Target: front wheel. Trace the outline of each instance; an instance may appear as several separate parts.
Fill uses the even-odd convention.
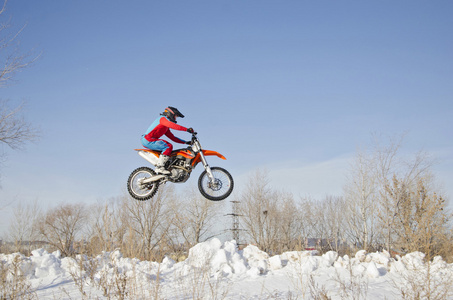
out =
[[[151,168],[145,167],[141,167],[134,170],[130,175],[127,182],[127,186],[129,194],[136,200],[144,201],[149,199],[153,197],[157,191],[159,186],[159,182],[143,183],[143,180],[151,177],[157,175]]]
[[[201,193],[204,197],[210,200],[214,201],[218,201],[223,200],[229,196],[233,190],[234,184],[233,178],[230,173],[226,170],[222,168],[218,167],[212,167],[211,170],[214,177],[214,181],[211,181],[208,175],[206,169],[200,176],[198,182],[198,186]]]

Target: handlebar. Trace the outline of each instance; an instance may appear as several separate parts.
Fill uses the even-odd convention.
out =
[[[192,135],[192,139],[191,137],[190,145],[193,145],[195,141],[196,139],[197,141],[197,136],[196,138],[197,132],[193,132],[191,133]]]

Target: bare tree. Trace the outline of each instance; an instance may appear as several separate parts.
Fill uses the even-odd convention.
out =
[[[303,241],[304,247],[315,247],[322,251],[327,251],[334,250],[338,252],[345,238],[345,200],[341,197],[327,195],[318,201],[310,198],[302,198],[301,201],[299,210],[298,227],[297,227],[300,232],[300,241]]]
[[[8,239],[13,242],[14,242],[15,252],[20,252],[26,250],[29,254],[31,250],[31,242],[35,241],[38,237],[39,233],[36,226],[40,212],[40,208],[37,202],[33,202],[35,203],[24,206],[19,203],[13,210],[13,218],[11,222],[8,229]],[[24,248],[25,243],[29,247]]]
[[[345,239],[345,221],[343,208],[346,206],[343,198],[334,196],[326,196],[322,202],[322,210],[325,215],[325,224],[327,231],[327,239],[325,247],[329,250],[339,252],[342,245],[342,243]]]
[[[20,115],[23,109],[23,104],[11,109],[9,105],[8,101],[4,101],[0,100],[0,142],[4,143],[13,149],[17,149],[21,148],[26,141],[33,141],[38,137],[38,132],[30,123],[26,122],[24,118]]]
[[[328,251],[332,250],[339,251],[339,248],[344,238],[344,216],[343,212],[344,204],[343,197],[326,196],[322,199],[317,201],[310,201],[311,211],[311,226],[312,238],[317,239],[317,248],[322,251]]]
[[[10,19],[4,20],[7,2],[7,0],[4,0],[0,10],[0,57],[3,66],[0,70],[0,88],[8,84],[8,82],[12,81],[15,75],[23,69],[29,66],[40,56],[31,54],[33,53],[22,54],[19,46],[20,44],[19,37],[25,26],[18,30],[14,30],[11,25]]]
[[[19,43],[18,38],[23,29],[13,31],[11,26],[9,20],[0,22],[0,60],[3,66],[0,70],[0,88],[4,87],[11,81],[16,73],[27,67],[35,61],[38,57],[31,54],[20,54]],[[11,108],[7,100],[0,98],[0,142],[4,143],[14,149],[18,148],[28,141],[34,140],[37,136],[38,131],[20,116],[23,109],[23,104]],[[5,0],[0,10],[0,18],[3,19],[7,2]]]
[[[278,251],[281,253],[285,251],[296,250],[294,249],[300,250],[303,248],[304,236],[302,235],[303,231],[303,221],[301,213],[291,193],[287,193],[281,192],[280,194],[281,202],[278,213],[279,229],[280,234]]]
[[[381,138],[375,135],[371,152],[358,151],[351,168],[347,183],[344,188],[347,209],[348,235],[352,242],[366,249],[379,247],[384,244],[389,253],[394,244],[397,217],[401,213],[404,195],[406,188],[391,189],[394,178],[399,178],[401,184],[405,187],[411,186],[428,175],[433,162],[425,152],[417,152],[412,159],[400,154],[404,135],[397,138],[391,138],[383,143]]]
[[[452,215],[448,210],[446,200],[442,197],[433,192],[429,191],[426,179],[420,178],[415,184],[407,184],[395,177],[391,185],[386,186],[386,192],[388,196],[397,206],[398,210],[395,214],[395,225],[393,229],[395,236],[394,247],[403,252],[408,252],[419,251],[425,253],[430,259],[436,255],[446,255],[443,245],[448,241],[451,236],[451,224],[450,222]]]
[[[223,207],[223,203],[210,201],[201,196],[198,192],[192,189],[187,195],[187,197],[172,202],[173,224],[177,232],[176,243],[181,236],[187,248],[189,248],[212,237],[214,233],[216,222]]]
[[[318,223],[323,222],[318,218],[317,207],[317,201],[316,201],[310,197],[305,197],[300,199],[299,206],[300,217],[301,227],[301,234],[304,241],[304,247],[308,247],[306,243],[308,238],[317,238],[316,231],[315,229]]]
[[[346,221],[348,223],[347,232],[350,240],[356,245],[364,249],[368,249],[373,242],[373,238],[375,235],[375,217],[377,198],[376,161],[375,157],[362,150],[359,150],[353,162],[347,179],[347,183],[344,188],[345,206],[347,216]]]
[[[397,217],[400,212],[404,197],[405,188],[395,190],[396,194],[389,193],[389,188],[394,180],[394,178],[400,178],[401,184],[406,187],[411,186],[421,179],[430,175],[430,168],[432,165],[432,161],[426,153],[422,152],[417,153],[412,160],[404,159],[400,158],[397,154],[399,147],[392,143],[388,148],[380,149],[377,150],[377,172],[376,177],[379,183],[379,192],[378,205],[379,205],[377,226],[382,229],[382,236],[388,252],[392,251],[395,233]]]
[[[413,210],[413,201],[407,199],[414,199],[411,195],[415,194],[416,186],[421,180],[426,184],[426,179],[431,177],[430,172],[433,162],[427,153],[420,151],[411,157],[407,155],[402,156],[401,151],[404,135],[397,138],[390,138],[385,140],[375,135],[371,151],[358,151],[350,170],[347,183],[344,188],[347,212],[346,219],[348,223],[347,233],[350,241],[366,249],[374,249],[384,246],[389,252],[396,247],[396,242],[400,243],[401,234],[400,229],[401,224],[409,221],[401,221],[410,215]]]
[[[82,231],[83,227],[86,225],[88,218],[88,210],[86,206],[82,204],[64,204],[50,210],[41,217],[38,226],[39,232],[42,237],[53,246],[57,248],[65,256],[71,256],[75,254],[74,244],[78,236]]]
[[[161,187],[156,195],[150,201],[139,201],[126,197],[123,200],[123,209],[126,214],[126,218],[122,219],[127,223],[128,233],[126,238],[130,238],[130,242],[138,241],[136,256],[145,259],[155,259],[161,258],[165,251],[164,245],[173,220],[170,211],[168,203],[171,202],[175,195],[173,187]]]
[[[259,248],[269,253],[276,248],[279,234],[279,212],[278,208],[281,203],[279,194],[273,190],[268,186],[269,182],[266,171],[258,170],[251,175],[245,190],[240,197],[240,203],[239,207],[241,218],[242,228],[244,228],[252,243],[256,244]]]
[[[90,247],[91,254],[97,254],[101,251],[111,251],[122,246],[127,229],[121,217],[121,210],[118,204],[118,201],[112,201],[107,203],[93,206],[91,210],[89,227]]]

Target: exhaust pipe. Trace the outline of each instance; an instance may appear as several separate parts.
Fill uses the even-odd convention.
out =
[[[158,159],[154,154],[144,151],[138,151],[138,154],[147,161],[153,165],[157,165]],[[143,180],[142,183],[144,184],[154,182],[166,177],[167,176],[159,174]]]
[[[153,176],[149,178],[143,180],[142,183],[144,184],[160,180],[161,179],[167,177],[164,175],[157,175]]]

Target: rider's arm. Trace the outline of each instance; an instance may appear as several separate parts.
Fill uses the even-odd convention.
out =
[[[169,128],[182,131],[187,131],[187,128],[179,125],[168,120],[164,117],[163,116],[160,120],[160,124]],[[168,137],[173,141],[178,143],[182,143],[183,144],[187,142],[175,136],[174,136],[172,132],[170,130],[166,130],[168,131],[164,134]]]
[[[160,124],[164,126],[169,127],[169,128],[181,131],[187,131],[187,128],[179,125],[168,120],[165,117],[161,117],[160,120]]]
[[[173,133],[169,130],[168,129],[165,135],[171,139],[173,141],[178,143],[182,143],[183,144],[187,142],[173,135]]]

